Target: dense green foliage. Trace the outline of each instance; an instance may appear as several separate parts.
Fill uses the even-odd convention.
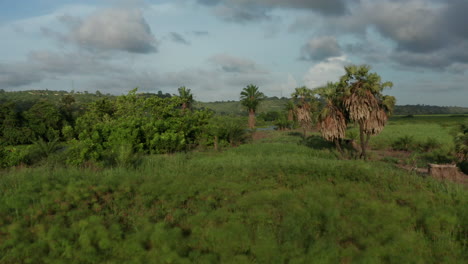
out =
[[[71,163],[83,163],[87,161],[99,162],[108,160],[118,162],[124,162],[134,153],[154,154],[159,153],[173,153],[179,151],[186,150],[195,145],[209,119],[211,114],[206,111],[185,112],[180,106],[185,102],[179,97],[166,98],[152,97],[148,98],[140,97],[133,91],[127,95],[118,97],[116,101],[98,101],[92,105],[88,111],[76,120],[76,133],[80,142],[74,145],[69,153],[73,154],[69,157]]]
[[[463,187],[424,178],[403,171],[381,162],[339,160],[333,151],[298,145],[300,138],[286,133],[272,132],[275,137],[220,153],[196,153],[150,156],[136,169],[117,168],[100,171],[73,169],[56,169],[44,168],[15,170],[0,174],[0,263],[268,263],[462,263],[468,259],[467,192]]]
[[[31,165],[49,156],[57,151],[55,162],[71,165],[82,165],[89,162],[99,165],[131,164],[135,162],[140,154],[169,153],[189,150],[199,144],[212,113],[204,110],[190,111],[184,111],[184,106],[188,107],[186,98],[150,96],[146,94],[138,94],[134,90],[128,94],[113,98],[104,97],[86,105],[78,105],[72,95],[65,95],[56,103],[45,100],[40,100],[27,109],[22,110],[13,102],[5,103],[0,106],[0,122],[1,167],[9,167],[21,164]],[[27,147],[16,147],[21,144],[31,144]]]

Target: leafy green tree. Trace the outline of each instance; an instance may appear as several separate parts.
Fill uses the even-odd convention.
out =
[[[87,160],[108,165],[115,165],[134,164],[137,156],[144,153],[170,153],[187,150],[195,146],[208,120],[212,116],[206,111],[193,111],[186,112],[180,109],[181,101],[179,97],[164,98],[139,96],[134,89],[126,95],[120,96],[114,101],[104,100],[93,103],[86,114],[78,118],[76,127],[80,142],[73,151],[74,155],[70,163],[75,164],[81,164]]]
[[[249,120],[248,124],[250,129],[253,129],[255,126],[255,114],[258,107],[261,101],[262,101],[266,98],[264,94],[260,92],[258,86],[251,84],[244,87],[240,95],[241,103],[244,107],[246,107],[249,113]]]
[[[20,113],[16,109],[17,107],[15,103],[11,102],[8,102],[0,104],[0,144],[9,145],[14,145],[30,143],[32,139],[32,130],[25,126],[25,121]]]
[[[371,136],[380,133],[383,129],[392,111],[395,104],[395,98],[391,96],[385,96],[381,93],[385,88],[389,88],[394,85],[390,82],[382,82],[380,76],[376,73],[370,73],[370,66],[364,65],[360,66],[352,65],[345,67],[346,74],[342,76],[338,85],[338,93],[342,94],[342,101],[346,114],[350,121],[357,123],[359,127],[361,150],[361,158],[367,159],[366,150]]]
[[[59,105],[59,109],[63,117],[68,124],[73,125],[74,125],[74,106],[76,101],[73,95],[67,94],[61,98]]]
[[[191,109],[193,101],[193,96],[190,89],[188,89],[184,86],[178,88],[179,96],[182,102],[182,110]]]
[[[63,121],[63,117],[58,108],[53,104],[49,102],[45,101],[40,101],[35,104],[24,114],[29,126],[33,132],[35,138],[41,138],[47,141],[51,141],[56,139],[60,137],[60,132],[62,128]]]

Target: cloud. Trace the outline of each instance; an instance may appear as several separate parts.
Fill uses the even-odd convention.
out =
[[[185,45],[190,45],[190,42],[186,40],[183,36],[178,33],[174,32],[170,32],[169,35],[170,39],[174,42]]]
[[[327,36],[323,36],[325,37],[320,37],[309,40],[301,49],[301,53],[300,60],[313,60],[318,61],[326,59],[332,57],[338,57],[342,55],[341,47],[339,46],[335,37]]]
[[[36,84],[44,80],[59,79],[66,78],[71,75],[75,76],[100,77],[107,78],[116,75],[123,75],[129,71],[124,67],[114,65],[91,53],[63,53],[44,51],[33,51],[28,54],[25,61],[5,64],[0,64],[0,86],[2,89]]]
[[[262,69],[253,61],[248,59],[240,58],[232,56],[225,54],[218,54],[212,57],[208,60],[217,66],[223,71],[229,73],[248,73],[263,74],[268,73]]]
[[[287,9],[307,10],[316,12],[316,13],[328,16],[332,16],[345,14],[347,11],[347,1],[343,0],[291,0],[287,1],[277,0],[259,0],[255,1],[237,0],[198,0],[199,3],[208,6],[214,6],[217,8],[216,14],[221,17],[234,22],[242,22],[259,20],[269,18],[268,14],[271,10],[280,8]]]
[[[290,32],[294,33],[302,30],[315,31],[315,34],[322,33],[353,37],[357,42],[350,46],[344,46],[348,52],[356,52],[359,45],[367,47],[369,39],[378,39],[382,42],[390,43],[392,45],[373,45],[382,47],[383,56],[374,51],[370,54],[360,53],[363,59],[382,60],[386,61],[391,60],[399,65],[440,70],[445,70],[455,63],[467,63],[468,29],[465,25],[468,2],[464,0],[455,0],[450,2],[434,0],[383,0],[379,1],[367,0],[350,2],[347,13],[333,17],[326,17],[302,16],[290,25]],[[311,28],[311,23],[317,26]]]
[[[339,57],[330,58],[323,62],[318,63],[311,67],[304,76],[303,79],[305,85],[310,88],[315,88],[324,85],[328,82],[334,82],[338,81],[341,76],[345,73],[344,66],[351,64],[344,55]]]
[[[444,9],[431,4],[427,1],[409,1],[405,2],[391,1],[383,1],[381,2],[366,2],[364,14],[372,23],[376,28],[379,33],[397,43],[397,49],[402,50],[416,52],[428,52],[436,50],[443,47],[449,35],[443,26]]]
[[[136,53],[149,53],[157,51],[157,42],[152,34],[149,26],[144,19],[141,11],[137,9],[107,9],[94,14],[86,19],[77,27],[72,31],[72,39],[81,46],[92,49],[105,50],[118,50]]]
[[[270,20],[271,18],[267,13],[266,9],[258,8],[245,8],[242,6],[229,6],[221,5],[215,7],[214,11],[215,15],[216,15],[226,21],[231,22],[242,23],[258,21],[266,20]]]
[[[57,18],[67,29],[67,33],[58,32],[46,27],[41,28],[42,33],[46,36],[51,37],[62,43],[72,43],[80,47],[93,51],[111,51],[109,50],[125,51],[131,53],[152,53],[157,52],[158,42],[152,33],[150,27],[144,18],[140,9],[132,8],[107,8],[99,11],[83,19],[69,15],[64,15]]]
[[[15,65],[7,64],[0,64],[0,88],[4,89],[12,87],[19,87],[27,85],[41,81],[44,77],[42,72],[37,72],[35,68],[30,65],[26,63],[22,63],[20,64],[13,64]]]
[[[210,33],[207,31],[193,31],[192,33],[196,36],[208,36]]]
[[[336,16],[345,14],[347,11],[347,5],[349,1],[343,0],[291,0],[287,1],[279,0],[259,0],[255,1],[237,0],[198,0],[197,3],[213,8],[214,14],[225,21],[239,23],[256,22],[266,20],[270,20],[274,17],[270,14],[273,10],[278,9],[306,10],[325,16]]]

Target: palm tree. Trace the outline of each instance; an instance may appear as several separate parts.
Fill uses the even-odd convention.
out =
[[[191,109],[191,108],[193,101],[193,96],[190,89],[188,89],[184,86],[178,88],[179,96],[182,101],[182,110]]]
[[[265,99],[265,95],[261,92],[260,92],[258,87],[255,85],[251,84],[243,88],[243,89],[240,95],[241,103],[242,105],[246,107],[249,112],[249,128],[252,129],[255,127],[255,113],[260,102]]]
[[[297,119],[299,123],[303,129],[304,137],[305,139],[307,129],[311,127],[312,121],[312,117],[311,113],[314,109],[315,105],[313,102],[315,98],[312,91],[303,85],[302,87],[296,88],[294,93],[292,95],[296,102],[296,106],[295,111]]]
[[[466,124],[462,124],[459,126],[459,130],[455,137],[455,147],[456,155],[460,163],[467,163],[468,161],[468,121]]]
[[[370,136],[380,133],[383,129],[386,123],[395,103],[395,98],[391,96],[382,96],[383,89],[394,86],[391,82],[382,83],[379,75],[375,73],[370,73],[370,67],[366,65],[360,66],[352,65],[345,67],[346,74],[341,77],[338,87],[339,92],[343,94],[343,105],[348,117],[350,121],[356,122],[359,126],[361,149],[361,158],[366,159],[366,149],[369,142]]]
[[[294,120],[295,105],[293,101],[289,100],[285,105],[285,109],[287,112],[287,119],[289,122],[293,122]]]
[[[334,142],[339,152],[343,154],[341,146],[340,141],[345,138],[346,131],[347,125],[345,113],[344,113],[340,95],[338,91],[338,84],[334,83],[329,83],[324,87],[318,88],[314,90],[321,98],[325,100],[325,105],[319,115],[318,120],[318,126],[322,136],[325,140],[329,141]]]

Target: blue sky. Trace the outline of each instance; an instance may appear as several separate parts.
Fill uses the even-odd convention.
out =
[[[0,88],[7,91],[37,89],[85,91],[122,94],[137,86],[141,92],[162,92],[176,93],[178,87],[184,85],[191,90],[199,101],[236,100],[242,88],[251,83],[256,84],[268,96],[289,96],[296,87],[304,85],[313,88],[338,79],[344,72],[343,67],[350,64],[367,64],[386,81],[393,81],[394,87],[385,93],[396,96],[398,104],[420,104],[468,106],[468,29],[465,17],[468,12],[468,2],[464,0],[443,1],[439,0],[257,0],[177,0],[173,1],[127,0],[118,1],[106,0],[82,1],[60,0],[40,0],[30,1],[2,0],[0,6]]]

